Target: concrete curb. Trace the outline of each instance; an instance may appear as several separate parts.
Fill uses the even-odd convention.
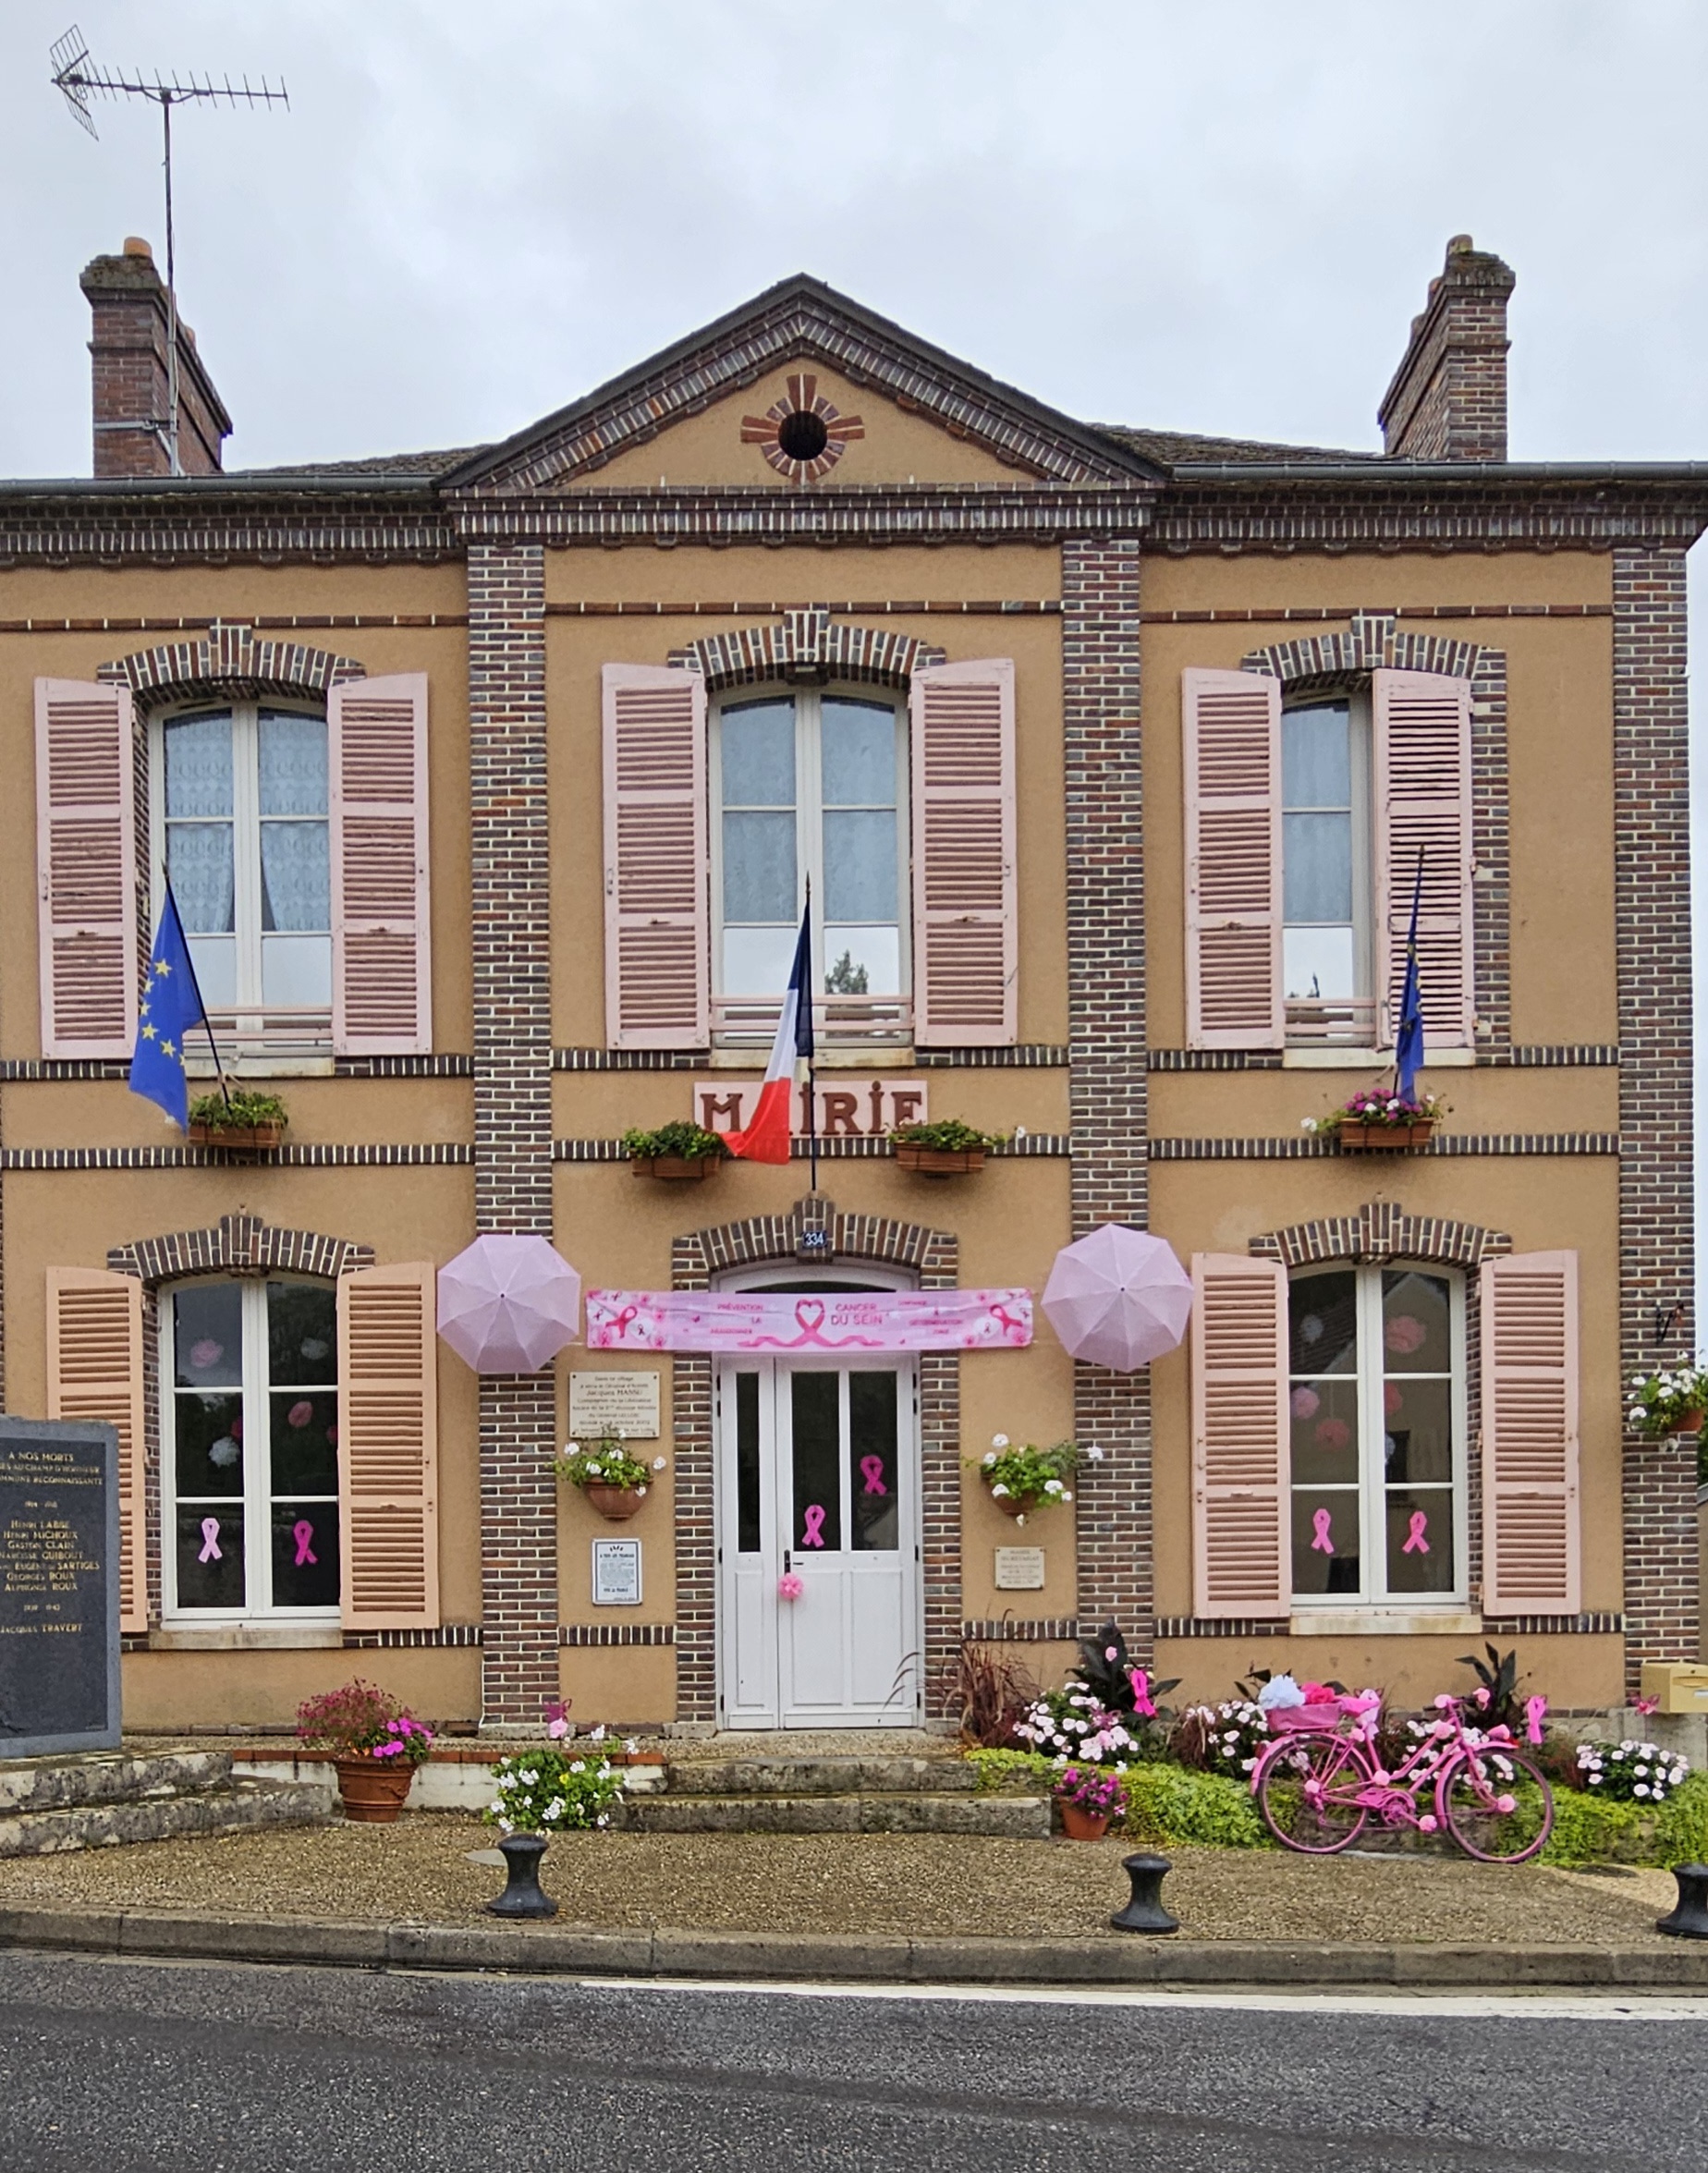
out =
[[[1708,1943],[1677,1942],[1661,1947],[1494,1947],[1473,1944],[1312,1944],[1108,1937],[1053,1940],[760,1934],[519,1925],[245,1919],[177,1912],[113,1911],[15,1907],[0,1909],[0,1948],[390,1970],[464,1970],[567,1975],[903,1984],[1360,1987],[1511,1990],[1543,1987],[1708,1991]]]

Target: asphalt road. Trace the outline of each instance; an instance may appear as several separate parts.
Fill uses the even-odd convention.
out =
[[[834,2168],[836,2173],[1006,2173],[1167,2168],[1172,2172],[1526,2173],[1531,2168],[1697,2173],[1708,2158],[1708,2004],[1571,2001],[1195,2000],[1177,1996],[1004,1997],[767,1991],[90,1959],[0,1954],[0,2167],[10,2173],[558,2173],[559,2168]]]

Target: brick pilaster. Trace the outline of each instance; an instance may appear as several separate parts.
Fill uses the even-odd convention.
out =
[[[1071,1203],[1075,1236],[1110,1220],[1144,1227],[1147,1217],[1144,925],[1140,686],[1140,546],[1136,538],[1068,543],[1063,549],[1062,605],[1068,912],[1068,950],[1072,1138]],[[1153,1608],[1150,1385],[1146,1370],[1127,1375],[1075,1361],[1075,1437],[1104,1451],[1104,1461],[1083,1465],[1077,1482],[1080,1614],[1119,1618],[1136,1654],[1149,1658]]]
[[[1613,556],[1616,899],[1620,1047],[1620,1377],[1690,1355],[1695,1345],[1692,1173],[1692,1059],[1686,564],[1683,550],[1618,550]],[[1642,1660],[1694,1659],[1699,1635],[1695,1438],[1677,1437],[1657,1443],[1628,1438],[1625,1448],[1624,1546],[1628,1679],[1634,1691]],[[1678,1311],[1665,1341],[1656,1340],[1656,1317]]]
[[[541,545],[471,544],[468,570],[475,1082],[475,1206],[479,1230],[553,1235],[549,909],[544,665],[543,553]],[[479,1406],[482,1581],[482,1718],[489,1724],[536,1723],[557,1691],[556,1488],[551,1462],[555,1433],[555,1375],[550,1368],[531,1376],[482,1376]]]

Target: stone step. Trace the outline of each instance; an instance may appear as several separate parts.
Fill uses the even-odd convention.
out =
[[[1051,1807],[1048,1798],[969,1794],[941,1795],[918,1791],[801,1795],[724,1793],[695,1795],[676,1791],[628,1800],[620,1819],[627,1831],[640,1833],[937,1833],[1013,1838],[1047,1838],[1051,1831]]]
[[[937,1796],[972,1792],[977,1786],[974,1769],[957,1757],[868,1756],[859,1757],[817,1756],[665,1759],[665,1790],[669,1794],[804,1797],[926,1792]]]
[[[286,1825],[322,1824],[330,1820],[337,1800],[335,1790],[325,1786],[240,1778],[193,1790],[140,1795],[129,1799],[86,1801],[0,1814],[0,1858],[41,1855],[106,1846]]]
[[[233,1761],[227,1752],[186,1749],[142,1752],[82,1752],[25,1760],[0,1761],[0,1818],[74,1807],[191,1793],[229,1783]]]

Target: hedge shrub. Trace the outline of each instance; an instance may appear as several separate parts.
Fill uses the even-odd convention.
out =
[[[1126,1768],[1124,1776],[1128,1795],[1128,1834],[1152,1844],[1174,1843],[1235,1849],[1273,1847],[1248,1785],[1222,1775],[1160,1764],[1147,1764]]]

